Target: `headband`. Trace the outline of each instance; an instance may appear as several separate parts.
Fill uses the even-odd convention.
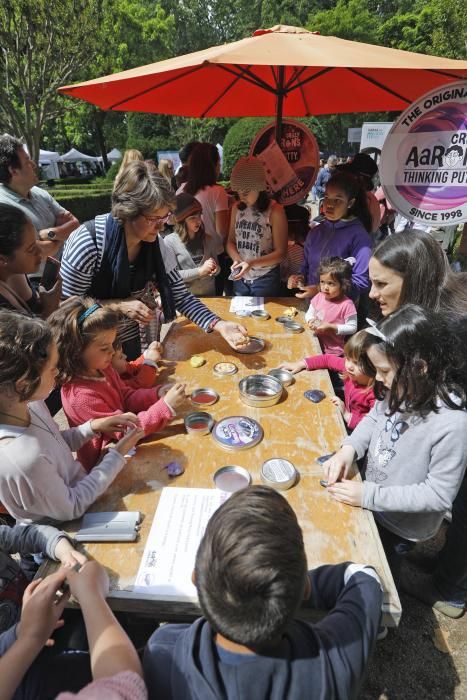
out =
[[[79,315],[77,321],[78,325],[81,325],[84,321],[87,318],[98,309],[101,308],[101,304],[95,303],[92,305]]]
[[[370,327],[363,329],[368,333],[380,339],[389,344],[390,342],[377,326],[376,322],[371,319],[367,318],[366,319]]]

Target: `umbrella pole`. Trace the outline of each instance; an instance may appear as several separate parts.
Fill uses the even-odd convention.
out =
[[[276,142],[280,145],[282,129],[283,102],[285,93],[284,86],[285,66],[279,66],[278,69],[277,94],[276,111],[276,119],[275,136]]]

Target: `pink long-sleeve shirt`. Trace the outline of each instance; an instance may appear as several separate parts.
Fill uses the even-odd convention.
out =
[[[363,386],[358,384],[348,376],[344,377],[344,400],[346,409],[351,415],[348,425],[349,429],[353,430],[374,405],[375,401],[374,393],[372,388]],[[334,355],[325,354],[305,358],[305,362],[308,370],[326,369],[341,372],[345,372],[345,359]]]
[[[113,368],[109,367],[102,372],[102,377],[96,378],[77,377],[62,387],[61,392],[63,408],[71,426],[80,425],[88,420],[126,412],[132,412],[138,415],[139,423],[147,435],[162,429],[173,418],[173,412],[163,399],[158,399],[157,388],[143,389],[135,389],[128,386]],[[99,434],[78,450],[78,459],[88,472],[94,467],[101,455],[102,450],[109,442],[118,440],[123,436],[121,432],[114,435],[107,435]]]

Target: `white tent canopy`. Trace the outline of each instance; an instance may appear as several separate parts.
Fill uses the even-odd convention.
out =
[[[63,162],[93,161],[94,162],[98,161],[97,157],[84,154],[80,152],[77,149],[73,148],[59,158]]]
[[[55,151],[51,151],[40,149],[39,159],[39,163],[44,164],[55,162],[57,162],[61,159],[59,153]]]
[[[122,154],[120,150],[116,148],[114,148],[108,153],[107,154],[107,159],[110,161],[117,161],[121,159],[122,158]]]

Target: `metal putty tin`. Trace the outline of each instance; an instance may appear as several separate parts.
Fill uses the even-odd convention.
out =
[[[279,490],[286,490],[295,484],[298,476],[298,473],[293,464],[288,460],[281,458],[273,458],[264,462],[261,468],[261,479],[266,485]]]

